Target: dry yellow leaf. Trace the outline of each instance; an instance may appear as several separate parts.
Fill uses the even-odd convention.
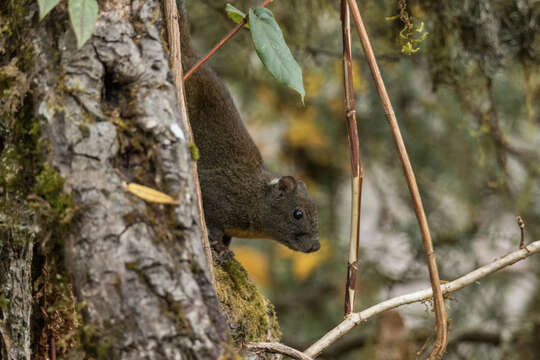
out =
[[[305,70],[303,75],[306,92],[308,94],[312,97],[318,96],[320,90],[325,84],[325,74],[318,70],[309,69],[311,70]]]
[[[308,278],[311,273],[320,266],[322,262],[326,259],[326,255],[322,253],[314,253],[309,256],[300,256],[296,258],[293,258],[293,272],[296,278],[303,281]]]
[[[125,190],[146,201],[155,203],[166,204],[179,204],[179,200],[175,200],[168,195],[154,189],[141,185],[134,183],[129,183],[123,182],[122,184]]]
[[[327,140],[322,131],[317,124],[315,119],[316,115],[316,111],[312,108],[309,108],[304,111],[296,115],[294,120],[287,132],[287,139],[289,143],[295,146],[314,148],[321,148],[327,146]]]
[[[281,258],[291,259],[292,263],[292,269],[295,277],[300,280],[305,280],[312,272],[329,258],[330,254],[330,250],[328,243],[325,239],[321,239],[321,249],[316,252],[307,254],[295,251],[279,245],[277,253]]]
[[[362,66],[357,62],[353,62],[353,78],[355,91],[357,94],[366,92],[369,88],[369,84],[365,79],[363,75],[362,68]]]
[[[259,102],[270,107],[274,107],[279,101],[275,91],[273,91],[266,86],[264,87],[260,86],[255,89],[255,94]]]

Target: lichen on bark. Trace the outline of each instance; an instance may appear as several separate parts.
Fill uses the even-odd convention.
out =
[[[43,120],[43,132],[50,141],[49,162],[65,180],[63,187],[72,197],[75,205],[81,212],[65,237],[66,264],[73,279],[74,290],[79,300],[85,300],[83,329],[81,336],[84,349],[90,356],[122,358],[140,356],[156,359],[184,356],[192,358],[217,358],[222,351],[221,344],[227,341],[216,298],[208,281],[203,274],[193,272],[191,263],[204,260],[199,238],[200,233],[194,218],[196,211],[189,174],[187,145],[182,137],[181,123],[165,54],[160,42],[161,19],[159,1],[151,1],[131,7],[133,18],[120,17],[116,8],[101,12],[94,35],[83,48],[77,51],[72,30],[46,32],[39,31],[34,42],[41,61],[37,66],[43,71],[37,80],[40,102],[36,107]],[[162,191],[180,200],[180,205],[176,207],[146,203],[123,190],[122,182],[135,180]]]

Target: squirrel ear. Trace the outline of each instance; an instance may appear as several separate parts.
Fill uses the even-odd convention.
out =
[[[305,183],[301,180],[298,180],[297,183],[298,187],[302,190],[307,192],[307,188]]]
[[[285,192],[290,192],[296,189],[297,183],[294,177],[290,176],[282,176],[279,180],[278,182],[279,190]]]

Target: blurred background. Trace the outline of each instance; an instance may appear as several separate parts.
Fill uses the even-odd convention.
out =
[[[540,239],[540,0],[445,1],[386,0],[358,2],[415,170],[434,241],[441,278],[449,281],[519,247],[520,235],[515,216],[519,215],[525,220],[527,242]],[[322,250],[313,254],[295,253],[269,240],[233,240],[233,251],[277,310],[284,343],[303,350],[342,320],[350,215],[350,168],[342,86],[340,0],[274,1],[270,6],[296,59],[302,68],[306,92],[305,107],[296,93],[273,80],[256,55],[247,30],[243,30],[210,60],[211,67],[224,79],[270,170],[303,179],[318,205]],[[365,176],[363,194],[357,311],[388,298],[429,287],[422,242],[399,159],[356,33],[353,28],[354,75],[360,143]],[[540,359],[540,256],[519,263],[450,296],[446,302],[450,320],[450,342],[446,359]],[[404,306],[357,327],[321,356],[326,359],[414,359],[424,343],[432,341],[433,312],[431,303]],[[187,1],[195,45],[202,56],[234,26],[224,11],[226,0]],[[237,0],[231,4],[245,11],[258,2]],[[400,4],[408,11],[400,16]]]

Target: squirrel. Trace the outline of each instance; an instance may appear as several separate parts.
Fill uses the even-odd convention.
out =
[[[320,247],[318,236],[318,217],[317,208],[307,191],[305,183],[290,176],[279,176],[270,172],[265,168],[260,152],[248,132],[225,85],[209,67],[203,65],[197,70],[184,83],[190,123],[193,131],[195,143],[199,150],[198,169],[203,202],[203,206],[211,244],[219,252],[227,249],[232,237],[274,239],[294,250],[305,252],[317,251]],[[193,48],[187,19],[180,5],[181,48],[183,69],[187,72],[196,62],[198,57]]]

